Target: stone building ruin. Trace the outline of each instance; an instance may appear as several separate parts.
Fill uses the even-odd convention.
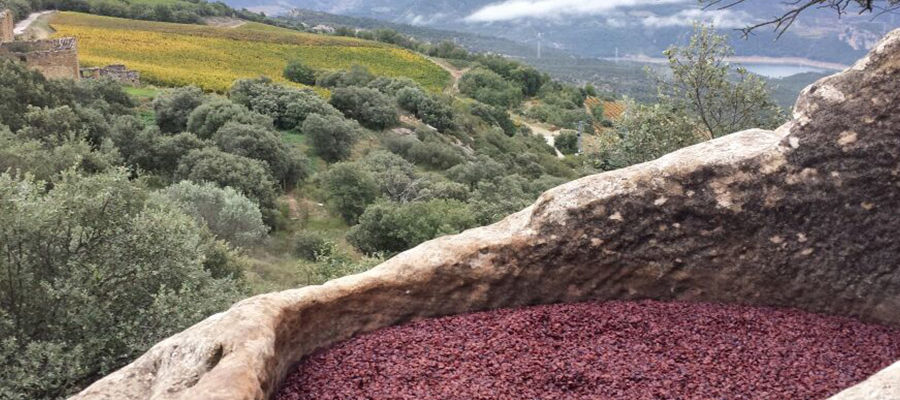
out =
[[[80,77],[84,79],[95,79],[108,78],[127,85],[136,86],[140,83],[140,72],[128,69],[127,69],[125,65],[117,64],[101,67],[89,67],[81,68],[80,73]]]
[[[14,26],[13,15],[10,10],[7,9],[0,11],[0,43],[6,43],[14,41]]]
[[[74,36],[54,39],[22,42],[12,42],[0,44],[0,56],[14,59],[22,62],[29,68],[38,71],[48,78],[62,78],[79,79],[79,64],[77,56],[77,44]]]

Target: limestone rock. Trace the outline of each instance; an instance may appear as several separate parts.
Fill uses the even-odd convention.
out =
[[[244,301],[160,343],[131,364],[92,385],[73,399],[82,400],[115,399],[266,399],[273,393],[291,366],[309,352],[360,333],[415,319],[512,306],[600,299],[652,299],[718,302],[797,307],[809,311],[850,316],[900,326],[900,147],[900,31],[895,31],[856,66],[804,89],[792,121],[775,131],[749,130],[687,148],[651,162],[574,181],[544,193],[534,205],[493,225],[430,241],[397,256],[370,271],[317,286],[258,296]],[[866,385],[894,385],[900,382],[896,367],[838,399],[868,399]]]

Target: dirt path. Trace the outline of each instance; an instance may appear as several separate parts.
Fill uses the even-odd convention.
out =
[[[534,123],[528,122],[520,117],[516,116],[514,118],[520,123],[525,125],[531,129],[533,133],[540,135],[545,138],[545,140],[555,151],[558,158],[562,158],[566,157],[555,147],[555,138],[561,131],[552,131],[547,128]]]
[[[449,73],[450,73],[453,80],[452,84],[444,91],[448,94],[454,95],[459,93],[459,81],[461,77],[471,69],[471,67],[467,67],[462,69],[457,68],[447,61],[445,60],[429,57],[427,58],[436,64]]]
[[[247,21],[239,19],[227,17],[208,17],[203,20],[207,25],[216,27],[229,28],[233,29],[245,25]]]
[[[25,19],[17,23],[13,29],[14,35],[24,35],[28,34],[28,39],[44,39],[50,36],[51,32],[50,28],[42,28],[35,24],[41,17],[48,16],[57,12],[53,10],[47,10],[49,11],[44,11],[32,13]]]

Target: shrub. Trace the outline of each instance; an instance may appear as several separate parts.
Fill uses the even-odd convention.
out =
[[[303,259],[310,261],[317,261],[322,258],[332,256],[335,251],[335,247],[334,243],[328,241],[319,234],[312,232],[302,232],[294,236],[294,255]]]
[[[507,136],[514,136],[517,130],[515,125],[510,118],[508,113],[505,109],[488,105],[481,103],[476,103],[471,106],[470,112],[481,119],[490,124],[501,128]]]
[[[267,78],[262,77],[254,79],[243,79],[235,81],[229,92],[230,99],[234,102],[243,105],[249,109],[272,118],[276,127],[280,129],[293,129],[301,125],[310,114],[333,115],[340,115],[340,113],[313,91],[306,89],[298,89],[274,84]]]
[[[187,126],[188,131],[192,132],[202,139],[209,139],[223,126],[229,122],[236,122],[257,125],[266,128],[272,128],[272,119],[249,110],[243,106],[224,99],[217,99],[201,105],[194,110],[189,116]]]
[[[257,204],[230,187],[221,188],[211,183],[198,184],[190,181],[184,181],[162,190],[161,194],[169,199],[183,211],[195,219],[200,226],[205,226],[218,238],[238,247],[246,247],[258,243],[266,234],[268,230],[262,220],[262,215]]]
[[[295,60],[287,64],[283,72],[283,76],[290,81],[307,85],[314,85],[316,82],[316,71],[307,65],[299,61]]]
[[[203,231],[186,215],[160,197],[149,196],[145,189],[130,181],[127,171],[121,169],[91,176],[67,172],[50,188],[43,182],[0,174],[0,234],[4,239],[0,251],[0,260],[17,260],[14,265],[0,261],[0,338],[0,396],[5,398],[42,399],[64,398],[77,392],[84,385],[119,368],[145,351],[156,342],[224,309],[242,295],[234,279],[217,279],[203,268],[205,241]]]
[[[191,151],[201,149],[209,145],[208,143],[198,138],[194,134],[186,132],[170,136],[161,135],[157,127],[150,127],[135,131],[123,125],[114,128],[114,141],[127,165],[140,168],[141,170],[158,174],[167,179],[172,179],[181,159]]]
[[[510,175],[502,178],[488,181],[484,180],[479,182],[476,189],[473,193],[469,204],[473,215],[478,223],[484,225],[494,223],[515,212],[522,210],[533,202],[537,196],[528,190],[528,180],[518,175]]]
[[[205,96],[201,89],[193,86],[188,86],[175,89],[161,94],[156,97],[153,102],[153,108],[155,112],[155,117],[157,125],[163,133],[176,133],[184,131],[187,126],[189,116],[193,110],[202,104],[205,100]]]
[[[333,162],[343,160],[349,157],[353,145],[358,139],[360,135],[359,128],[355,123],[339,116],[311,114],[304,122],[302,128],[303,133],[309,136],[311,146],[314,152],[328,162]]]
[[[289,148],[279,136],[271,130],[257,125],[250,125],[230,122],[219,128],[213,139],[220,149],[226,152],[266,162],[270,174],[284,187],[292,187],[298,182],[306,178],[309,173],[308,160],[300,154]]]
[[[455,166],[447,171],[447,176],[453,181],[467,185],[474,190],[480,182],[492,180],[503,176],[506,172],[506,167],[502,164],[485,155],[480,155],[476,160]]]
[[[437,142],[416,142],[409,149],[407,155],[408,160],[416,164],[435,169],[444,170],[452,167],[463,162],[464,158],[459,151],[450,145]]]
[[[359,225],[353,227],[348,235],[348,240],[361,251],[369,254],[382,252],[392,254],[409,249],[425,241],[444,235],[457,233],[475,225],[475,221],[465,204],[454,200],[432,200],[401,204],[386,202],[377,203],[367,208],[359,219]]]
[[[337,71],[324,74],[318,79],[317,84],[319,86],[331,88],[340,88],[354,86],[365,86],[374,80],[375,76],[365,67],[354,63],[348,71]]]
[[[420,86],[414,80],[404,77],[395,78],[385,77],[378,77],[369,83],[367,87],[377,90],[386,95],[391,96],[397,96],[402,89],[420,89]]]
[[[362,125],[372,129],[380,130],[397,125],[399,121],[399,117],[391,99],[377,90],[366,88],[348,87],[335,89],[330,100],[330,104],[342,112],[347,117],[359,121]]]
[[[655,159],[678,149],[700,142],[704,138],[697,132],[701,131],[687,113],[681,109],[664,103],[651,105],[630,104],[617,124],[617,128],[621,140],[608,152],[600,155],[601,163],[600,167],[604,169],[615,169]]]
[[[554,143],[556,148],[562,153],[568,155],[575,154],[579,152],[578,143],[578,137],[576,132],[566,130],[568,131],[564,131],[555,137]]]
[[[375,201],[378,195],[378,186],[371,174],[361,169],[354,163],[337,163],[322,176],[322,185],[327,194],[328,201],[337,212],[350,224],[355,224],[368,205]]]
[[[482,68],[476,68],[464,75],[460,80],[459,84],[460,92],[481,102],[499,107],[506,108],[514,107],[520,103],[522,99],[522,93],[521,89],[512,84],[496,73],[490,70]]]
[[[177,179],[190,180],[196,182],[212,182],[221,187],[232,187],[248,197],[258,202],[261,208],[270,208],[274,207],[275,189],[271,176],[263,162],[245,157],[226,153],[216,148],[208,147],[203,149],[191,151],[180,160],[176,173]]]
[[[403,136],[386,136],[382,141],[383,146],[391,152],[404,158],[408,159],[408,154],[413,145],[414,145],[420,141],[416,137],[409,135]]]
[[[436,96],[430,97],[422,104],[418,108],[417,116],[424,122],[441,132],[446,132],[455,129],[456,125],[454,119],[454,112],[448,101],[442,99]]]
[[[415,166],[400,156],[386,151],[374,151],[358,162],[360,168],[370,173],[379,187],[380,194],[393,201],[402,202],[411,201],[417,197],[421,181],[415,172]]]
[[[427,101],[428,97],[426,93],[418,88],[408,87],[400,90],[396,93],[396,100],[399,107],[414,114],[418,113],[420,105]]]

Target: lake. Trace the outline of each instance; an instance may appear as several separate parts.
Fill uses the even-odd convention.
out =
[[[819,73],[828,71],[830,70],[802,65],[782,64],[738,63],[734,65],[740,65],[744,67],[749,71],[759,75],[765,76],[771,78],[782,78],[800,73],[811,72],[817,72]]]

